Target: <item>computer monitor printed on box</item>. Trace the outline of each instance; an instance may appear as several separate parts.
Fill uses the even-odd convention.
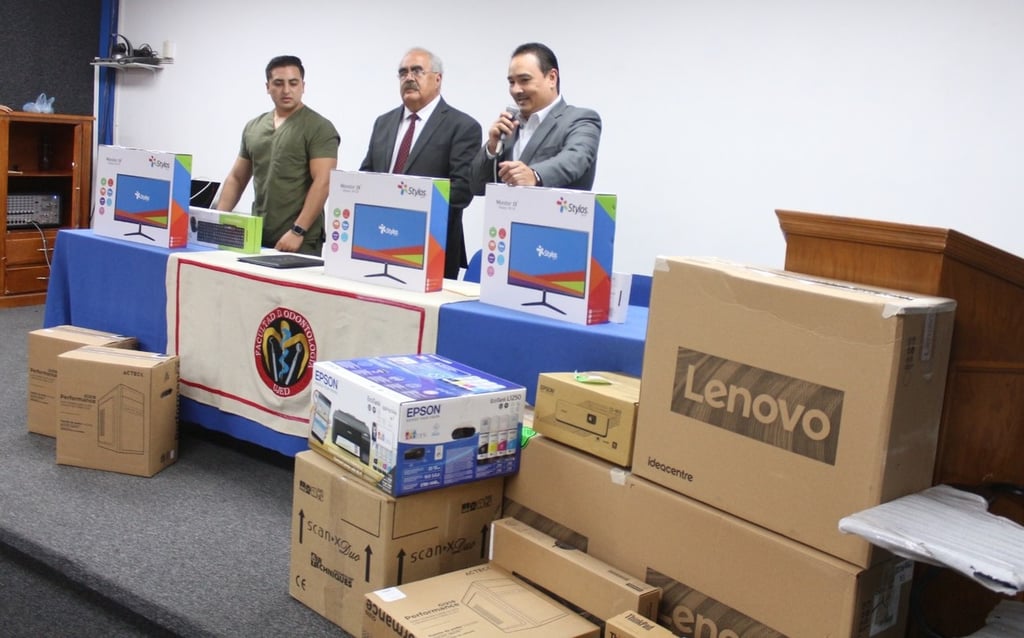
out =
[[[166,248],[176,248],[186,246],[188,237],[188,215],[191,186],[191,155],[186,155],[114,146],[100,145],[97,150],[96,174],[93,195],[94,202],[93,229],[97,234]]]
[[[554,319],[588,325],[608,322],[617,197],[613,195],[560,189],[511,187],[489,183],[486,193],[480,301]]]
[[[351,280],[422,292],[432,292],[442,290],[450,183],[447,179],[440,179],[366,172],[332,171],[325,225],[327,238],[324,248],[325,274]]]

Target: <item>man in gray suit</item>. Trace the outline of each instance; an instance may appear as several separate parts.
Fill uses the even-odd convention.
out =
[[[601,129],[601,118],[594,110],[567,105],[560,95],[560,79],[557,59],[551,49],[541,43],[528,43],[517,47],[512,56],[508,73],[509,91],[517,107],[502,113],[488,131],[488,138],[474,160],[473,191],[482,196],[487,182],[500,182],[512,185],[558,187],[585,190],[593,188]]]
[[[463,210],[473,198],[470,182],[473,159],[482,137],[482,129],[478,122],[468,115],[449,106],[440,95],[443,73],[442,60],[425,49],[415,48],[408,51],[401,61],[398,74],[403,105],[378,117],[375,121],[368,149],[359,170],[383,173],[387,172],[427,177],[449,178],[450,192],[444,277],[457,280],[461,268],[467,265],[462,219]]]

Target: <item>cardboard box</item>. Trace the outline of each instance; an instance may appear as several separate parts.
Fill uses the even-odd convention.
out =
[[[219,211],[195,206],[190,206],[189,214],[188,244],[249,254],[257,254],[261,252],[263,218],[249,214]]]
[[[653,621],[635,612],[627,611],[606,620],[604,632],[605,638],[670,638],[674,636],[672,632]]]
[[[624,571],[663,589],[658,621],[681,636],[841,636],[901,638],[905,635],[913,562],[891,557],[866,570],[654,484],[613,465],[539,435],[524,448],[521,472],[506,480],[504,515],[513,517]]]
[[[872,564],[874,549],[864,539],[839,533],[838,522],[844,516],[928,487],[932,479],[955,308],[955,301],[719,261],[660,258],[655,266],[633,465],[636,474],[863,567]]]
[[[636,416],[640,390],[640,379],[619,373],[607,372],[560,372],[539,374],[533,427],[537,432],[571,446],[625,467],[631,465]]]
[[[388,638],[414,636],[418,638],[457,638],[467,636],[475,638],[506,638],[511,635],[520,638],[599,638],[599,628],[496,565],[489,564],[465,570],[456,571],[402,586],[367,593],[362,638]]]
[[[440,291],[443,283],[450,187],[448,179],[403,175],[335,170],[331,173],[326,222],[326,241],[323,252],[325,274],[351,280],[422,292]]]
[[[360,635],[365,594],[376,589],[398,585],[486,562],[488,525],[500,515],[503,481],[499,478],[396,498],[386,495],[315,452],[306,450],[295,457],[295,468],[289,594],[353,635]]]
[[[178,443],[178,396],[179,362],[177,356],[98,346],[84,346],[60,355],[58,384],[59,398],[56,443],[57,463],[149,477],[177,461]]]
[[[30,331],[28,338],[28,431],[52,437],[56,436],[57,424],[57,402],[58,356],[64,352],[86,345],[97,345],[133,349],[137,347],[137,338],[122,335],[66,325]]]
[[[434,354],[420,354],[315,362],[312,415],[309,439],[311,448],[340,463],[389,494],[396,496],[514,473],[519,467],[519,446],[525,397],[525,388]]]
[[[483,248],[480,279],[480,301],[549,318],[587,325],[608,322],[609,315],[617,197],[613,195],[563,189],[512,187],[501,184],[488,184],[486,189]]]
[[[93,228],[95,233],[147,245],[174,248],[187,246],[189,224],[188,215],[191,188],[191,155],[99,144],[94,169],[95,174]]]
[[[660,588],[649,585],[574,547],[560,542],[547,534],[513,518],[505,518],[492,523],[490,562],[503,568],[566,605],[583,613],[596,624],[603,624],[605,619],[622,611],[632,611],[656,620],[661,593]]]

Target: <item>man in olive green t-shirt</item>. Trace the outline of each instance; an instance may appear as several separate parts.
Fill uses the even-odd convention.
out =
[[[294,56],[277,56],[266,67],[267,90],[276,108],[247,122],[243,132],[239,155],[224,182],[217,210],[233,211],[251,178],[254,188],[253,214],[263,217],[263,246],[283,251],[319,255],[323,242],[323,209],[327,198],[331,171],[337,167],[339,135],[332,123],[301,102],[304,89],[304,68],[299,58]]]

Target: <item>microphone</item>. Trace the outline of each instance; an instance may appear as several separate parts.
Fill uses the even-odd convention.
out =
[[[517,105],[512,105],[506,107],[505,111],[511,114],[511,118],[514,122],[519,120],[520,110]],[[501,133],[500,140],[503,144],[507,138],[507,134]]]

